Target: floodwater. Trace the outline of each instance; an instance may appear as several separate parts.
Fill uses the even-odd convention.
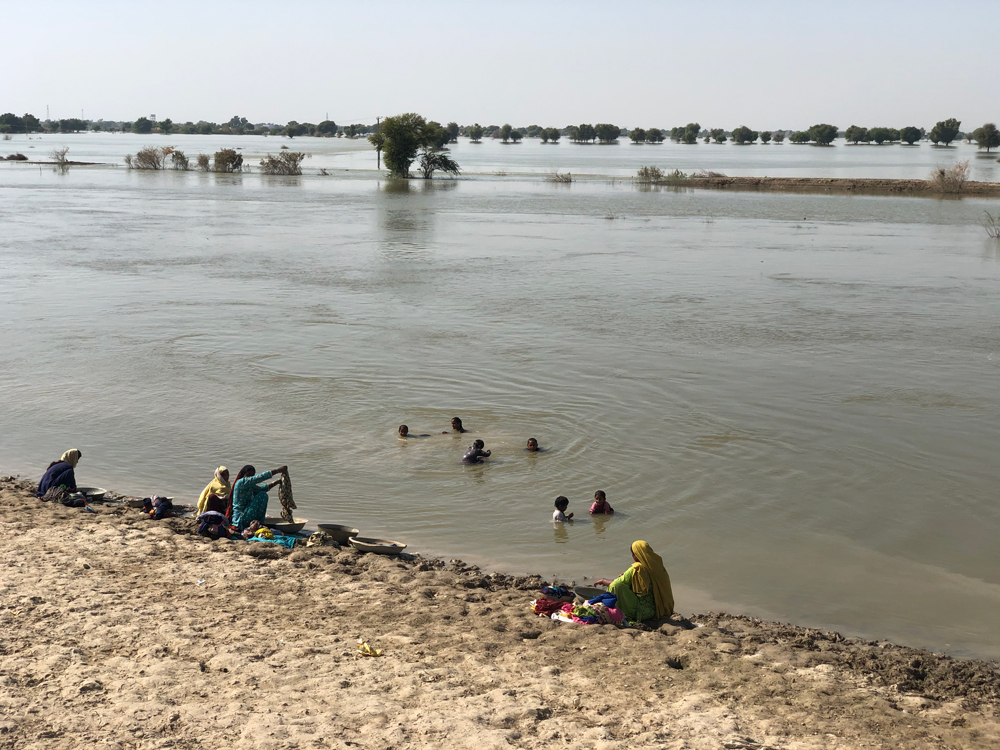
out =
[[[82,449],[81,483],[193,499],[218,465],[289,466],[301,515],[405,541],[411,550],[569,580],[617,576],[631,561],[627,546],[642,537],[664,556],[682,612],[721,608],[965,655],[1000,656],[1000,503],[1000,249],[978,225],[984,210],[998,211],[999,201],[647,190],[611,178],[556,185],[535,176],[481,176],[457,181],[393,183],[369,171],[284,178],[73,167],[64,175],[42,167],[0,165],[0,471],[35,475],[70,446]],[[607,165],[571,168],[612,176],[632,169],[618,159],[626,146],[597,150]],[[604,489],[619,515],[595,522],[585,512],[596,489]],[[486,466],[461,466],[463,450],[478,437],[494,452]],[[555,495],[568,495],[577,521],[553,528],[549,520]],[[76,136],[71,153],[93,147],[126,136]],[[371,155],[353,142],[342,147],[344,161],[362,166]],[[429,437],[400,441],[395,432],[401,422]],[[458,415],[473,434],[441,435]],[[547,450],[531,456],[522,447],[534,436]],[[819,149],[797,148],[811,164]]]
[[[855,145],[837,141],[835,147],[784,144],[679,144],[668,141],[661,144],[633,144],[626,138],[615,144],[577,144],[563,140],[557,144],[543,144],[535,138],[508,145],[489,138],[476,145],[463,138],[449,148],[466,175],[502,176],[543,175],[556,171],[586,178],[631,178],[642,165],[656,165],[668,172],[677,169],[689,174],[704,169],[732,176],[888,178],[925,179],[934,168],[969,160],[972,180],[1000,181],[1000,165],[997,152],[981,152],[974,145],[959,141],[946,148],[925,142],[914,144]],[[244,154],[246,164],[254,170],[263,154],[276,154],[284,147],[308,154],[303,166],[304,173],[372,171],[375,167],[375,155],[365,139],[294,138],[254,136],[149,135],[89,133],[85,134],[14,136],[11,141],[0,141],[0,158],[19,151],[33,160],[48,160],[54,148],[69,147],[67,158],[78,161],[108,163],[122,168],[124,156],[147,146],[173,146],[188,155],[193,167],[196,154],[211,154],[222,148],[237,148]]]

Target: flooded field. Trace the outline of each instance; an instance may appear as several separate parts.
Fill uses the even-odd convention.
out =
[[[241,143],[249,158],[285,144],[313,154],[302,177],[129,172],[119,167],[52,169],[0,164],[0,412],[0,471],[38,474],[67,447],[81,448],[80,481],[132,492],[195,497],[218,465],[289,466],[301,515],[408,542],[412,550],[572,580],[616,576],[628,565],[630,541],[644,537],[662,555],[675,583],[679,611],[727,609],[967,655],[999,656],[1000,535],[1000,250],[978,223],[999,201],[638,190],[624,178],[644,163],[738,175],[924,177],[935,164],[972,158],[974,179],[1000,179],[999,165],[965,145],[949,150],[915,147],[685,146],[461,145],[454,151],[470,180],[396,183],[378,177],[363,141],[83,135],[30,142],[44,154],[64,140],[73,159],[114,163],[143,145],[170,142],[191,155]],[[596,489],[604,489],[619,515],[596,523],[585,512]],[[462,466],[460,456],[475,437],[494,452],[487,466]],[[552,500],[567,494],[577,522],[553,529]],[[571,185],[547,184],[541,175],[554,168],[594,177]],[[442,435],[453,416],[461,416],[471,435]],[[430,437],[399,441],[395,429],[402,423]],[[547,449],[536,456],[522,450],[531,436]]]

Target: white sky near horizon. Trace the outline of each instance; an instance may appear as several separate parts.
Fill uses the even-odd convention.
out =
[[[937,120],[956,116],[966,130],[1000,118],[996,81],[1000,59],[1000,0],[970,0],[960,3],[877,0],[817,4],[797,2],[644,2],[471,2],[373,0],[349,3],[304,0],[294,3],[178,0],[167,4],[90,1],[29,3],[0,0],[5,68],[0,74],[0,110],[61,118],[129,120],[155,113],[159,119],[227,121],[236,113],[254,122],[320,122],[328,115],[339,124],[374,121],[374,117],[412,111],[442,122],[558,126],[583,122],[612,122],[620,126],[669,127],[697,120],[703,127],[803,128],[816,123],[931,127]]]

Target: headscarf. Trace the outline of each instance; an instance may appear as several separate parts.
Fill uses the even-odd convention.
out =
[[[61,456],[60,460],[65,462],[75,469],[82,454],[78,449],[70,449]]]
[[[251,477],[255,475],[255,468],[251,465],[245,465],[239,472],[236,477],[232,480],[228,493],[227,502],[227,509],[226,516],[231,519],[233,515],[233,500],[235,487],[238,481],[246,477]]]
[[[632,567],[634,571],[631,581],[631,586],[634,593],[641,596],[653,592],[657,618],[669,617],[673,612],[674,602],[669,575],[665,569],[661,557],[655,553],[647,542],[640,540],[632,543],[631,550],[638,562],[633,563]]]
[[[228,481],[222,479],[222,474],[227,470],[225,466],[220,466],[215,472],[215,477],[203,490],[198,501],[198,514],[205,512],[207,503],[210,496],[228,497],[230,490],[230,486]]]

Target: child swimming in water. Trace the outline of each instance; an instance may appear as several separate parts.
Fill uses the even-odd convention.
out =
[[[429,437],[429,434],[411,434],[407,425],[399,425],[398,432],[400,439],[415,438]]]
[[[527,442],[526,450],[529,452],[538,452],[540,449],[536,438],[529,438]]]
[[[463,457],[462,462],[468,464],[476,464],[483,463],[482,459],[490,457],[491,451],[484,451],[485,444],[483,440],[477,439],[471,447],[467,451]]]
[[[455,417],[451,420],[452,431],[459,433],[464,433],[468,431],[463,427],[461,418]],[[448,431],[443,431],[442,434],[448,434]]]
[[[566,514],[565,512],[568,507],[568,499],[564,496],[558,496],[555,501],[555,509],[552,519],[553,522],[566,522],[572,520],[574,514],[572,513]]]
[[[595,501],[590,508],[590,515],[610,514],[614,514],[614,511],[607,501],[605,492],[601,490],[595,491]]]

